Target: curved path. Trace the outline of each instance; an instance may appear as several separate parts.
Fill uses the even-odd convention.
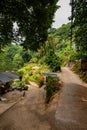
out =
[[[58,101],[57,112],[56,109],[56,105],[54,104],[52,104],[51,108],[48,110],[44,103],[45,101],[45,92],[43,88],[39,88],[33,85],[31,85],[28,92],[26,92],[25,97],[22,99],[15,105],[10,109],[1,115],[0,116],[0,130],[87,130],[87,84],[83,83],[76,74],[75,74],[67,68],[63,68],[62,71],[62,76],[61,76],[63,83],[62,91],[60,95],[60,99],[56,98],[57,103]],[[55,126],[56,123],[56,128]],[[56,110],[56,114],[55,112]]]
[[[0,116],[0,130],[56,130],[54,123],[54,122],[56,107],[55,107],[56,105],[54,104],[54,108],[50,109],[51,110],[46,109],[47,107],[45,105],[45,91],[43,87],[42,88],[38,88],[36,85],[32,84],[33,85],[30,85],[29,89],[30,90],[25,93],[25,97],[24,97],[18,102],[2,114]]]
[[[59,130],[87,130],[87,84],[83,83],[76,74],[74,74],[71,70],[70,72],[69,68],[63,68],[62,71],[62,76],[63,86],[58,105],[55,117],[56,118],[57,128]]]

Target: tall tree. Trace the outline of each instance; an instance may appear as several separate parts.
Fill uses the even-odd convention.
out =
[[[53,21],[54,14],[58,7],[57,4],[58,0],[32,0],[34,1],[30,0],[3,0],[1,1],[0,2],[0,45],[2,45],[13,40],[14,40],[15,35],[16,37],[20,37],[22,38],[22,42],[21,42],[24,47],[34,49],[34,50],[38,48],[41,43],[45,43],[44,42],[47,38],[48,32],[47,32],[49,28],[50,28]],[[18,30],[14,34],[13,27],[13,23],[16,22],[18,26]]]
[[[87,0],[71,0],[72,2],[71,3],[73,10],[72,15],[73,13],[72,18],[74,23],[74,27],[76,27],[75,36],[76,45],[79,46],[80,46],[81,50],[83,51],[87,51],[87,34],[86,36],[87,32]]]

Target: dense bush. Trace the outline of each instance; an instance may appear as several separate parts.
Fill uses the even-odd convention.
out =
[[[46,65],[47,63],[53,72],[60,70],[61,72],[61,62],[59,58],[55,53],[54,50],[52,50],[48,51],[48,53],[46,55],[45,59]]]
[[[46,103],[50,103],[49,102],[52,96],[56,91],[60,90],[60,85],[61,87],[60,80],[58,77],[47,76],[46,79]]]

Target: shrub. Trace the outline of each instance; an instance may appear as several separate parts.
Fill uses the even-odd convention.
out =
[[[39,60],[35,57],[31,59],[30,62],[31,63],[37,63],[38,61]]]
[[[43,84],[44,86],[44,82],[45,80],[44,76],[40,75],[39,78],[39,86],[40,88]]]
[[[46,103],[50,103],[49,102],[52,96],[56,91],[60,90],[60,85],[59,81],[60,81],[58,77],[47,76],[46,79]]]
[[[39,86],[40,88],[44,83],[44,77],[42,75],[43,72],[48,71],[49,71],[49,69],[47,65],[41,65],[33,63],[29,63],[31,64],[26,64],[26,66],[25,66],[21,69],[18,71],[22,76],[23,78],[22,79],[25,83],[29,83],[29,81],[31,81],[36,82]]]
[[[59,57],[57,56],[53,50],[51,50],[46,54],[45,61],[48,66],[49,64],[49,66],[53,72],[55,72],[59,70],[60,71],[61,71],[61,67],[59,66],[61,66],[61,62]]]

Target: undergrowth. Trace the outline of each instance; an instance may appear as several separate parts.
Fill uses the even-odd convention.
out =
[[[81,63],[78,61],[74,66],[72,70],[79,75],[79,76],[83,81],[87,83],[87,70],[82,70],[81,67]]]
[[[50,103],[48,102],[50,101],[52,96],[59,90],[60,90],[61,82],[60,84],[60,79],[57,77],[47,76],[46,79],[46,103]]]

